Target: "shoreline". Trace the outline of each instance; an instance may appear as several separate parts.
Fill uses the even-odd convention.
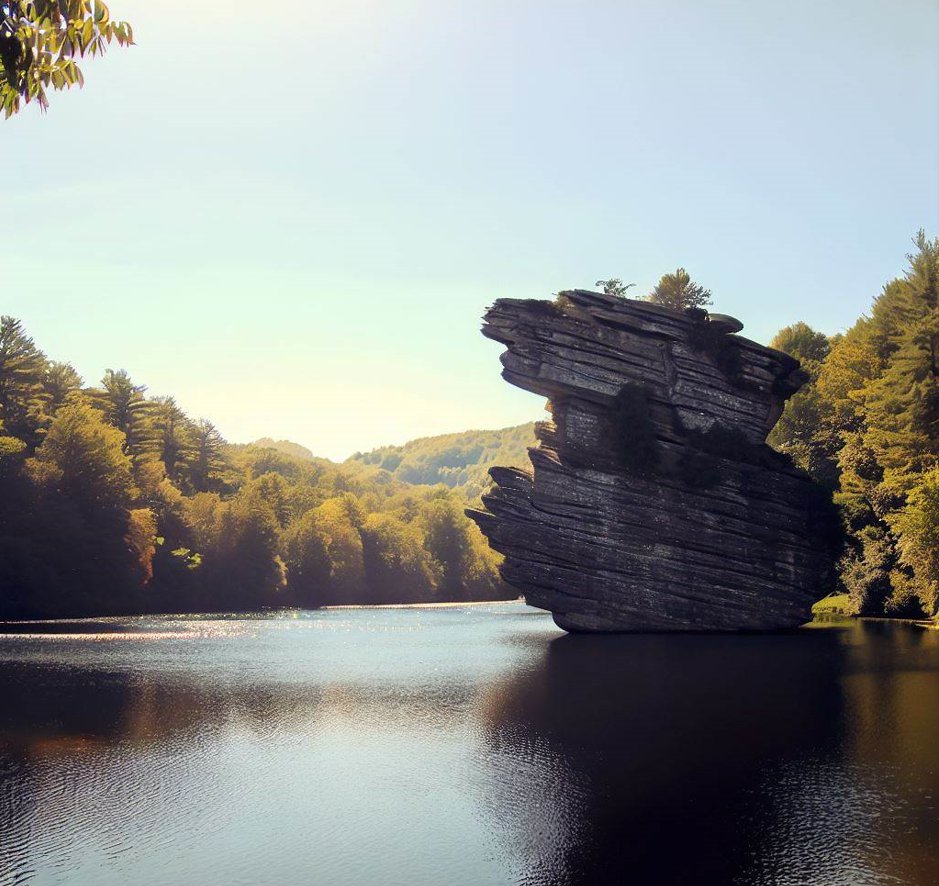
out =
[[[382,604],[342,604],[326,606],[316,610],[304,610],[307,611],[335,611],[373,609],[378,610],[401,609],[439,609],[484,606],[498,604],[511,604],[524,603],[524,597],[513,598],[515,599],[479,601],[453,602],[420,603]]]
[[[524,604],[524,599],[520,597],[512,599],[480,601],[423,603],[379,604],[342,604],[312,608],[290,607],[241,612],[235,611],[209,612],[139,613],[133,613],[121,615],[111,615],[12,620],[0,620],[0,628],[7,626],[44,625],[63,623],[73,624],[84,623],[112,623],[128,619],[141,618],[156,618],[220,620],[261,615],[274,615],[279,613],[316,612],[351,610],[426,609],[437,609],[484,606],[499,604]]]

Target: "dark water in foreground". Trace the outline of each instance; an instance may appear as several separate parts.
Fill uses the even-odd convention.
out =
[[[812,628],[774,636],[567,637],[555,631],[547,615],[510,604],[456,609],[339,611],[244,619],[149,618],[76,626],[72,635],[0,636],[0,884],[136,884],[550,884],[563,883],[930,884],[939,882],[939,634],[877,623]]]

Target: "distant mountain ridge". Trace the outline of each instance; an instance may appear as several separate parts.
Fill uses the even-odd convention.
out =
[[[399,480],[410,484],[427,485],[443,484],[451,488],[460,490],[468,499],[475,500],[491,486],[487,470],[494,465],[528,467],[530,463],[527,450],[535,444],[534,421],[522,425],[495,430],[471,430],[416,439],[399,446],[385,446],[363,453],[357,453],[344,462],[345,466],[386,471]]]
[[[268,437],[264,437],[253,441],[250,445],[262,448],[273,449],[286,455],[305,460],[314,460],[317,458],[310,449],[292,441],[286,440],[275,440]]]

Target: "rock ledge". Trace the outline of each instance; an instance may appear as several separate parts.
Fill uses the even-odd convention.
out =
[[[805,381],[796,359],[734,334],[742,325],[733,318],[694,310],[683,313],[638,301],[579,290],[561,293],[555,301],[500,299],[486,312],[483,334],[505,345],[502,377],[517,386],[548,397],[552,420],[537,425],[538,446],[530,450],[531,470],[492,468],[493,488],[483,499],[484,509],[466,511],[504,558],[502,578],[522,591],[530,604],[551,611],[558,626],[570,631],[716,631],[781,629],[805,623],[831,564],[826,543],[831,518],[826,496],[810,479],[764,443],[786,401]]]

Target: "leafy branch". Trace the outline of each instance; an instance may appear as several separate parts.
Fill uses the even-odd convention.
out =
[[[84,79],[76,59],[103,55],[108,45],[115,41],[121,46],[134,45],[133,32],[130,23],[112,20],[107,5],[99,0],[0,0],[0,105],[6,118],[20,111],[23,104],[36,101],[42,110],[48,109],[47,89],[61,90],[83,85]]]

